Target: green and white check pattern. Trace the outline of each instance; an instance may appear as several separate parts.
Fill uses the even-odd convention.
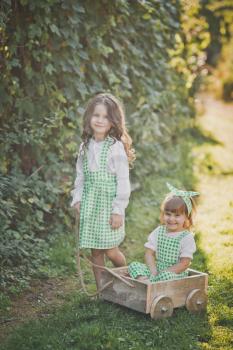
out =
[[[189,216],[192,210],[192,203],[190,198],[194,196],[198,196],[199,194],[198,192],[190,191],[188,191],[180,190],[171,185],[172,184],[166,183],[167,186],[173,195],[180,197],[183,199],[187,207],[188,212]]]
[[[174,238],[166,235],[167,229],[166,231],[166,226],[158,226],[158,246],[156,254],[157,269],[158,273],[156,276],[152,275],[147,265],[137,262],[133,262],[129,265],[128,270],[129,273],[132,278],[136,278],[139,276],[147,276],[151,282],[155,282],[159,281],[179,279],[186,277],[189,273],[187,271],[177,274],[172,272],[166,271],[169,267],[179,262],[180,246],[182,238],[189,234],[189,231],[184,231]]]
[[[114,141],[108,136],[102,146],[98,171],[90,171],[88,165],[87,152],[85,152],[83,159],[84,181],[84,186],[81,204],[80,217],[80,248],[109,249],[118,246],[123,241],[125,234],[124,225],[117,229],[112,229],[109,223],[112,211],[112,203],[116,195],[117,186],[116,175],[110,174],[107,170],[107,158],[109,150]]]

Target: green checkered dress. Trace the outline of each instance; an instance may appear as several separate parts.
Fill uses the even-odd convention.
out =
[[[133,262],[129,265],[128,270],[131,277],[136,278],[139,276],[147,276],[151,282],[154,282],[167,280],[180,279],[186,277],[188,274],[188,270],[178,274],[171,272],[165,270],[179,262],[180,246],[182,239],[190,233],[188,231],[184,231],[180,233],[177,237],[170,237],[166,235],[166,226],[158,226],[158,245],[156,255],[156,262],[158,274],[156,276],[152,275],[147,265],[137,262]]]
[[[107,137],[104,142],[101,149],[99,167],[97,171],[90,171],[88,165],[87,152],[85,151],[83,158],[84,186],[81,203],[80,216],[80,240],[79,244],[81,249],[82,248],[109,249],[118,246],[123,241],[125,234],[124,225],[117,229],[112,229],[109,223],[112,211],[112,203],[116,196],[117,184],[116,175],[110,174],[107,170],[107,159],[109,150],[114,141],[111,137]]]

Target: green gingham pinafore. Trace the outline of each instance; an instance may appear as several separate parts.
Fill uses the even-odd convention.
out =
[[[188,275],[188,271],[185,271],[178,274],[171,272],[165,270],[179,262],[180,246],[182,239],[190,233],[188,231],[184,231],[180,233],[177,237],[171,237],[166,235],[166,226],[158,226],[158,239],[156,257],[156,264],[158,273],[156,276],[152,275],[147,265],[137,262],[133,262],[128,266],[128,271],[131,277],[136,278],[139,276],[147,276],[151,282],[155,282],[159,281],[179,279],[186,277]]]
[[[116,175],[112,174],[107,171],[107,159],[109,150],[114,141],[111,137],[107,137],[103,143],[100,155],[98,171],[90,171],[89,168],[87,156],[87,151],[85,150],[83,158],[84,186],[81,203],[80,214],[80,240],[79,244],[80,248],[109,249],[118,246],[123,240],[125,235],[124,224],[118,229],[112,229],[109,222],[112,212],[112,203],[115,197],[116,197],[117,185]]]

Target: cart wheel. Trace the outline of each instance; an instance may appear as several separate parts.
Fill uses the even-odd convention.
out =
[[[156,297],[151,304],[150,313],[152,319],[159,319],[169,317],[172,315],[173,311],[173,303],[171,299],[170,298],[163,295]]]
[[[186,300],[186,307],[190,312],[195,313],[200,312],[206,309],[207,303],[207,297],[206,293],[202,290],[198,289],[193,289],[189,294]]]

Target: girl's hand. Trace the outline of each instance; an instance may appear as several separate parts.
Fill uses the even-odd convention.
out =
[[[156,276],[158,273],[156,269],[151,271],[151,275]]]
[[[112,214],[109,222],[112,228],[112,229],[116,229],[120,228],[123,224],[123,216],[118,214]]]
[[[79,216],[80,212],[80,208],[81,202],[77,202],[74,206]]]
[[[137,280],[146,282],[147,280],[149,283],[149,278],[146,276],[139,276],[138,275]]]
[[[175,273],[177,273],[177,274],[182,272],[186,270],[189,267],[191,260],[192,259],[183,257],[179,259],[181,260],[177,263],[178,264],[173,265],[166,270],[167,271]]]

